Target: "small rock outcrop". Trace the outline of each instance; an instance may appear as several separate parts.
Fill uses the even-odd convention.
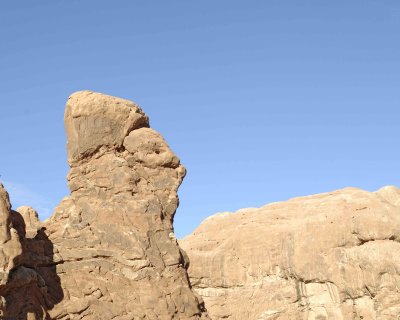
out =
[[[59,279],[53,259],[53,246],[40,224],[36,211],[29,207],[20,207],[15,211],[11,209],[9,198],[4,186],[0,184],[0,214],[1,224],[0,277],[0,318],[7,320],[22,320],[51,319],[47,311],[59,302],[62,295]]]
[[[32,208],[22,207],[12,212],[8,196],[3,187],[0,188],[0,240],[2,244],[0,255],[0,288],[2,319],[117,319],[121,320],[158,319],[208,319],[202,300],[191,288],[186,269],[188,264],[185,253],[179,247],[173,232],[173,219],[178,203],[177,190],[185,175],[185,169],[159,133],[149,127],[148,118],[139,106],[130,101],[88,91],[74,93],[68,100],[65,115],[68,161],[71,168],[67,178],[71,194],[63,199],[50,218],[41,224],[38,220],[37,214]]]
[[[393,187],[385,187],[376,192],[369,192],[354,188],[349,188],[329,193],[292,199],[286,202],[273,203],[257,209],[244,209],[234,213],[221,213],[207,219],[190,235],[179,242],[190,258],[189,274],[194,288],[203,298],[211,318],[215,320],[227,319],[238,320],[287,320],[291,319],[324,320],[349,320],[353,319],[374,320],[395,320],[400,316],[400,189]]]

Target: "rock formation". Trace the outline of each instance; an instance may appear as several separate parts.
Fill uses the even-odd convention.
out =
[[[206,219],[193,234],[179,242],[191,258],[189,273],[195,292],[191,287],[187,272],[189,262],[186,254],[179,246],[173,232],[173,219],[178,203],[177,190],[185,174],[185,169],[159,133],[150,128],[148,118],[137,105],[129,101],[87,91],[74,93],[68,100],[65,115],[68,161],[71,169],[67,177],[71,195],[63,199],[50,218],[42,224],[35,209],[25,206],[12,211],[8,194],[0,183],[0,318],[7,320],[70,319],[97,320],[209,320],[202,296],[213,320],[231,319],[236,320],[335,320],[364,319],[391,320],[400,319],[400,188],[386,187],[372,193],[353,188],[271,204],[258,209],[244,209],[234,213],[223,213]]]
[[[201,299],[192,291],[187,274],[187,261],[184,253],[179,247],[173,232],[173,219],[178,203],[177,190],[185,174],[185,169],[159,133],[150,128],[148,118],[137,105],[129,101],[87,91],[74,93],[68,100],[65,113],[68,161],[71,168],[67,179],[72,194],[63,199],[50,219],[42,223],[38,222],[36,211],[26,206],[12,212],[7,193],[1,185],[0,192],[0,240],[2,244],[0,255],[0,290],[2,319],[117,319],[121,320],[158,319],[208,319]]]
[[[190,258],[189,274],[194,288],[203,298],[211,318],[215,320],[227,319],[238,320],[287,320],[291,319],[324,320],[339,320],[362,319],[395,320],[400,318],[400,189],[393,187],[385,187],[376,192],[369,192],[353,188],[312,196],[296,198],[286,202],[273,203],[257,209],[244,209],[234,213],[221,213],[206,219],[193,233],[179,242]]]

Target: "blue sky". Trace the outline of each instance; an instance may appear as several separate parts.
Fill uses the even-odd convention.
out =
[[[240,1],[91,1],[3,1],[0,5],[0,80],[0,133],[1,139],[0,178],[8,188],[14,207],[27,203],[37,208],[43,220],[68,192],[65,178],[67,171],[63,115],[66,98],[74,91],[88,89],[133,100],[141,105],[150,118],[152,127],[161,132],[188,169],[188,174],[179,192],[181,203],[175,219],[175,228],[178,238],[188,234],[206,217],[218,211],[228,211],[351,186],[374,190],[386,185],[399,185],[400,59],[400,4],[399,0],[309,1],[286,0]]]

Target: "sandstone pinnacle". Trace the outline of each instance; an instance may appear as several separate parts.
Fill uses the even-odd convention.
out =
[[[65,125],[67,136],[67,150],[70,169],[67,179],[71,194],[64,198],[49,219],[42,223],[38,220],[36,211],[29,207],[22,207],[13,212],[5,189],[0,186],[0,239],[2,246],[0,257],[0,290],[2,319],[118,319],[122,320],[157,319],[208,319],[202,300],[191,288],[186,269],[187,263],[185,253],[180,249],[173,232],[173,219],[178,203],[177,191],[185,175],[185,169],[159,133],[150,128],[148,118],[139,106],[130,101],[88,91],[81,91],[69,96],[65,113]]]

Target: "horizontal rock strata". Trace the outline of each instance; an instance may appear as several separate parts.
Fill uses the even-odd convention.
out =
[[[0,210],[2,251],[0,257],[0,294],[2,298],[2,319],[117,319],[121,320],[158,319],[208,319],[201,298],[192,291],[187,274],[185,255],[178,245],[173,232],[173,219],[178,203],[177,190],[185,175],[185,169],[159,133],[149,127],[148,118],[139,106],[130,101],[86,91],[73,94],[68,100],[65,113],[68,161],[71,168],[67,178],[71,194],[62,200],[50,219],[41,224],[38,220],[36,212],[27,206],[12,212],[8,196],[4,189],[0,187]]]

